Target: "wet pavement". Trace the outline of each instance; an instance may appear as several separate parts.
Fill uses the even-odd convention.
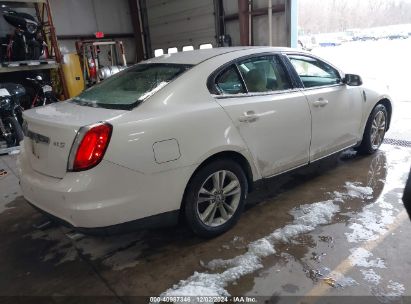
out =
[[[16,303],[15,299],[7,296],[54,296],[50,303],[61,302],[78,303],[87,299],[92,303],[131,303],[148,300],[140,296],[180,296],[192,295],[215,296],[248,296],[262,303],[280,303],[284,302],[319,303],[351,299],[353,303],[411,303],[411,223],[406,215],[401,199],[405,181],[411,165],[411,149],[394,144],[384,144],[379,152],[371,156],[360,156],[350,150],[306,168],[274,178],[259,186],[248,198],[248,207],[236,226],[224,235],[211,240],[204,240],[192,235],[183,224],[177,227],[162,230],[140,231],[130,234],[107,237],[95,237],[80,235],[62,226],[52,226],[42,230],[32,226],[44,222],[45,218],[27,205],[21,195],[16,174],[15,155],[0,156],[0,302]],[[393,128],[386,137],[411,142],[410,125],[405,122],[411,120],[411,102],[397,101],[396,107],[401,109],[394,117]],[[41,298],[26,298],[38,303]],[[325,301],[323,296],[333,296]],[[350,296],[364,296],[356,299]]]

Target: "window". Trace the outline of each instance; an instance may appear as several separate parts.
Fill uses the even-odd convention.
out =
[[[241,62],[239,65],[239,69],[245,82],[248,92],[253,93],[286,90],[291,88],[291,84],[286,72],[282,65],[276,57],[268,56],[254,58]]]
[[[213,48],[212,44],[208,43],[209,44],[204,44],[200,45],[199,49],[212,49]]]
[[[236,66],[232,65],[234,66],[231,66],[220,74],[216,79],[216,85],[223,94],[236,94],[245,93],[245,89],[242,82],[240,75],[238,73]]]
[[[187,51],[191,51],[195,49],[194,48],[193,46],[184,46],[182,50],[183,50],[183,52]]]
[[[158,57],[164,55],[164,50],[162,49],[156,49],[154,52],[155,57]]]
[[[300,77],[305,87],[308,88],[335,85],[341,83],[342,81],[338,71],[329,65],[317,59],[307,56],[293,55],[288,56],[296,71]]]
[[[178,53],[176,52],[178,52],[178,48],[176,47],[171,47],[173,48],[168,48],[168,54]]]
[[[132,108],[140,102],[166,85],[171,81],[190,68],[190,65],[174,64],[139,64],[115,75],[85,91],[73,100],[75,102],[87,106],[108,108],[113,109],[128,109]]]

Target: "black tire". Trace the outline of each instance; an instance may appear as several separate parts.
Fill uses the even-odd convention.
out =
[[[368,119],[361,144],[355,149],[361,154],[370,155],[375,153],[379,148],[383,141],[388,124],[389,119],[388,114],[386,107],[382,104],[378,104],[373,110],[370,115]],[[381,111],[384,115],[385,123],[385,128],[381,141],[377,146],[372,143],[372,135],[373,123],[376,117]]]
[[[13,135],[11,139],[7,142],[8,147],[11,147],[18,146],[23,139],[24,137],[22,128],[18,121],[13,117],[8,117],[3,119],[3,124],[6,126],[10,126],[11,131]]]
[[[227,231],[235,225],[239,218],[244,208],[245,201],[248,190],[248,185],[247,178],[243,170],[239,164],[229,159],[220,159],[212,162],[199,169],[191,179],[187,187],[184,199],[184,213],[189,227],[194,233],[202,237],[209,238],[217,236]],[[220,225],[212,226],[205,224],[200,217],[200,206],[198,202],[200,189],[206,187],[206,183],[212,183],[211,177],[214,173],[225,171],[227,178],[222,178],[226,183],[230,183],[230,178],[236,177],[239,184],[240,190],[236,195],[236,202],[239,201],[234,212],[231,212],[230,218]],[[215,207],[216,210],[213,215],[217,216],[218,212],[220,215],[220,220],[224,220],[219,208]],[[204,203],[209,206],[213,204],[210,200]],[[227,199],[227,204],[231,196],[227,196],[224,201]],[[220,201],[220,205],[223,204],[228,205]],[[218,201],[216,200],[214,204],[218,204]]]

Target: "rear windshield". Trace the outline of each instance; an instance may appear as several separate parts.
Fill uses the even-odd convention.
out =
[[[97,85],[85,91],[77,97],[74,98],[73,102],[86,106],[107,108],[114,109],[131,109],[139,104],[139,103],[159,90],[174,79],[190,68],[192,66],[179,64],[138,64],[116,75],[111,77]]]

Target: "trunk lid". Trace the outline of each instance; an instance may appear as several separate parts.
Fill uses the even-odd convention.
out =
[[[112,120],[128,112],[121,110],[115,110],[82,106],[69,102],[59,102],[48,106],[35,108],[24,112],[23,116],[26,123],[25,130],[24,147],[32,169],[42,174],[52,177],[59,178],[63,178],[67,171],[67,165],[71,147],[77,133],[80,128],[98,122]]]

